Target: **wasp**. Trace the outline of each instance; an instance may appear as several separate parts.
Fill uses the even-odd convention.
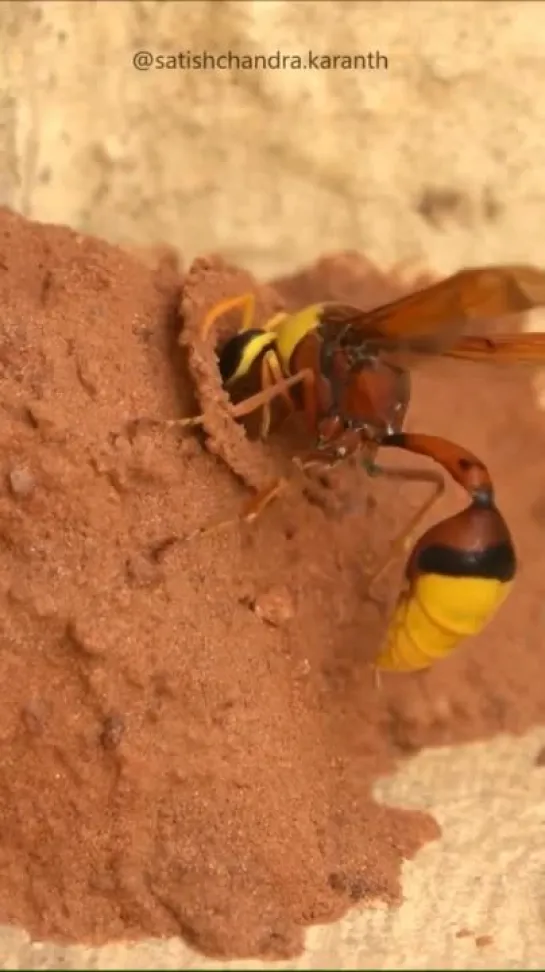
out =
[[[315,446],[297,460],[300,472],[314,465],[331,466],[358,452],[369,474],[432,483],[433,493],[393,543],[387,558],[375,569],[367,589],[380,577],[404,547],[445,488],[445,471],[469,494],[469,506],[423,533],[409,554],[403,587],[375,664],[376,670],[407,671],[423,670],[450,653],[463,638],[477,634],[486,626],[508,595],[516,576],[517,556],[509,529],[496,504],[492,480],[484,463],[465,448],[441,437],[402,431],[410,400],[409,359],[433,353],[466,360],[545,361],[545,333],[466,334],[468,324],[545,306],[545,271],[529,266],[492,266],[466,269],[424,289],[369,311],[334,302],[316,303],[293,313],[280,313],[260,327],[254,325],[254,297],[249,293],[216,304],[203,322],[203,337],[223,314],[236,308],[242,309],[241,327],[219,352],[219,367],[224,387],[234,396],[241,381],[257,371],[260,390],[232,405],[232,416],[239,420],[261,409],[260,435],[266,439],[272,427],[272,402],[280,397],[291,411],[301,411]],[[433,459],[443,471],[382,467],[375,462],[378,451],[392,447]],[[280,479],[248,504],[243,514],[250,521],[287,485]],[[202,424],[202,415],[166,424],[192,426]]]

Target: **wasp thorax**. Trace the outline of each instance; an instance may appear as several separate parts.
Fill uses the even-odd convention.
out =
[[[410,380],[408,374],[402,369],[378,357],[369,356],[351,367],[340,391],[338,406],[346,428],[357,428],[369,437],[377,440],[383,435],[401,431],[410,399]]]

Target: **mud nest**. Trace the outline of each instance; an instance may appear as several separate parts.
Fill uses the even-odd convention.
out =
[[[439,363],[417,375],[408,427],[456,438],[485,458],[496,479],[500,504],[510,522],[522,560],[519,583],[496,623],[427,676],[388,678],[377,693],[369,668],[400,580],[395,570],[386,578],[378,607],[361,599],[366,571],[421,498],[417,488],[368,483],[362,470],[348,464],[328,484],[337,501],[327,510],[293,489],[250,529],[237,527],[188,545],[172,544],[159,562],[149,552],[222,513],[232,511],[289,457],[289,441],[280,434],[267,447],[251,442],[229,418],[212,348],[199,343],[196,330],[204,312],[218,299],[250,289],[257,297],[258,322],[278,309],[325,297],[371,306],[398,293],[401,286],[354,253],[327,257],[303,274],[265,286],[216,258],[198,259],[184,276],[169,255],[146,261],[65,229],[34,224],[0,211],[0,607],[1,613],[0,802],[0,923],[20,924],[36,938],[88,942],[178,934],[212,956],[288,957],[302,949],[304,926],[336,920],[357,903],[400,901],[400,866],[439,831],[427,814],[381,806],[372,797],[373,784],[399,757],[425,744],[471,740],[500,730],[523,731],[544,712],[542,609],[545,580],[542,489],[545,429],[523,377]],[[134,425],[137,416],[170,418],[196,411],[201,401],[211,409],[206,435]],[[444,515],[461,500],[454,488],[445,499]]]

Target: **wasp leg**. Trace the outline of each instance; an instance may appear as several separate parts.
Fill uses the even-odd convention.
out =
[[[215,304],[206,315],[200,330],[201,337],[206,338],[210,330],[219,317],[236,308],[242,308],[242,324],[238,331],[243,331],[248,330],[252,326],[255,314],[255,297],[253,293],[249,292],[248,293],[232,298],[225,299]]]
[[[282,493],[292,482],[294,478],[300,478],[306,481],[305,485],[309,485],[306,476],[306,469],[318,464],[317,460],[312,460],[305,462],[298,457],[294,457],[292,460],[295,472],[295,476],[284,477],[280,477],[266,488],[258,493],[245,505],[242,519],[248,522],[253,522],[261,515],[268,505]]]
[[[206,526],[198,528],[183,539],[185,543],[197,536],[203,536],[209,533],[214,532],[242,520],[248,522],[254,522],[263,511],[287,486],[291,478],[280,477],[255,496],[244,506],[241,514],[213,521]],[[305,369],[290,377],[270,385],[262,391],[239,403],[230,407],[230,412],[233,418],[242,417],[265,405],[285,390],[299,383],[313,381],[313,373]],[[160,424],[168,426],[194,426],[201,425],[205,419],[204,414],[190,419],[161,420]],[[295,458],[293,462],[297,472],[303,475],[306,467],[316,465],[317,459],[305,463]]]
[[[287,487],[289,483],[288,479],[284,477],[280,477],[267,487],[261,491],[248,502],[245,504],[241,517],[245,522],[252,523],[260,516],[273,500],[277,498]]]
[[[269,365],[267,353],[263,358],[261,365],[261,386],[262,390],[268,389],[276,384],[272,367]],[[263,405],[260,432],[260,436],[263,440],[267,438],[270,430],[271,420],[271,402],[269,401]],[[289,393],[287,390],[285,393],[289,400]]]
[[[237,515],[219,519],[210,522],[206,525],[197,529],[182,539],[186,543],[197,537],[202,537],[214,532],[217,532],[239,522],[253,523],[273,500],[288,486],[288,479],[280,477],[261,491],[242,507],[242,512]]]
[[[261,371],[261,382],[262,390],[276,386],[278,391],[278,395],[282,397],[288,408],[292,413],[295,409],[295,405],[287,387],[284,384],[284,376],[277,353],[273,349],[265,354],[262,362]],[[263,406],[263,415],[261,426],[260,436],[263,440],[267,438],[270,430],[271,418],[270,402]],[[304,376],[301,380],[304,385],[307,380]]]
[[[293,477],[279,477],[249,500],[243,507],[242,513],[238,517],[225,521],[221,521],[221,526],[241,520],[248,523],[253,523],[264,511],[293,481]],[[312,466],[316,465],[316,461],[302,462],[298,457],[294,457],[293,461],[297,476],[305,477],[306,468]],[[204,529],[208,532],[208,528]]]
[[[314,402],[315,396],[315,373],[309,368],[304,368],[288,379],[283,379],[278,360],[275,356],[271,355],[264,358],[264,363],[270,370],[270,376],[274,379],[274,383],[270,384],[265,391],[276,392],[284,396],[291,410],[294,410],[294,404],[288,393],[288,388],[301,382],[303,388],[303,400],[307,411],[309,400]],[[280,477],[278,480],[252,498],[246,508],[246,512],[242,517],[247,522],[254,522],[271,502],[280,495],[290,482],[291,478]],[[292,459],[298,477],[306,479],[305,470],[320,463],[316,456],[304,462],[298,456]],[[266,437],[263,433],[264,428],[268,433],[270,418],[270,409],[262,427],[262,438]],[[264,376],[262,371],[262,381],[269,381]],[[254,401],[259,397],[259,392],[257,396],[253,396]]]
[[[278,396],[281,396],[292,411],[294,406],[288,389],[283,386],[284,375],[283,375],[279,361],[274,351],[269,351],[264,356],[261,365],[261,387],[263,391],[269,389],[276,388]],[[261,423],[260,434],[261,439],[265,440],[269,434],[271,422],[271,399],[263,405],[263,411]]]
[[[377,465],[372,460],[364,463],[370,476],[379,476],[408,482],[412,481],[433,484],[433,490],[430,496],[426,501],[416,512],[402,531],[393,541],[386,556],[378,565],[366,584],[364,593],[368,594],[371,589],[386,572],[395,561],[399,555],[410,547],[413,535],[418,526],[444,493],[445,483],[443,476],[439,472],[409,468],[387,468]]]
[[[313,381],[312,373],[305,369],[288,378],[281,378],[275,383],[236,404],[229,403],[229,413],[235,419],[243,417],[252,413],[283,393],[288,389],[302,382]],[[165,420],[160,419],[154,420],[146,420],[158,425],[169,427],[194,427],[202,425],[206,420],[206,414],[202,414],[188,418]]]
[[[245,503],[241,511],[237,516],[215,520],[205,526],[198,528],[189,535],[184,538],[184,543],[198,536],[201,537],[239,522],[253,523],[276,498],[290,485],[294,477],[289,477],[279,477]],[[306,478],[306,469],[319,464],[317,460],[303,461],[298,457],[294,457],[293,461],[296,477]]]

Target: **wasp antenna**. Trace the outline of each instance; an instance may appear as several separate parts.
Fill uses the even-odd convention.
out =
[[[231,310],[241,307],[243,311],[243,318],[242,325],[239,330],[242,331],[248,329],[251,325],[254,317],[255,307],[255,298],[253,293],[249,292],[232,298],[225,299],[217,303],[209,310],[204,319],[200,331],[201,337],[204,339],[208,336],[209,332],[218,319]]]

